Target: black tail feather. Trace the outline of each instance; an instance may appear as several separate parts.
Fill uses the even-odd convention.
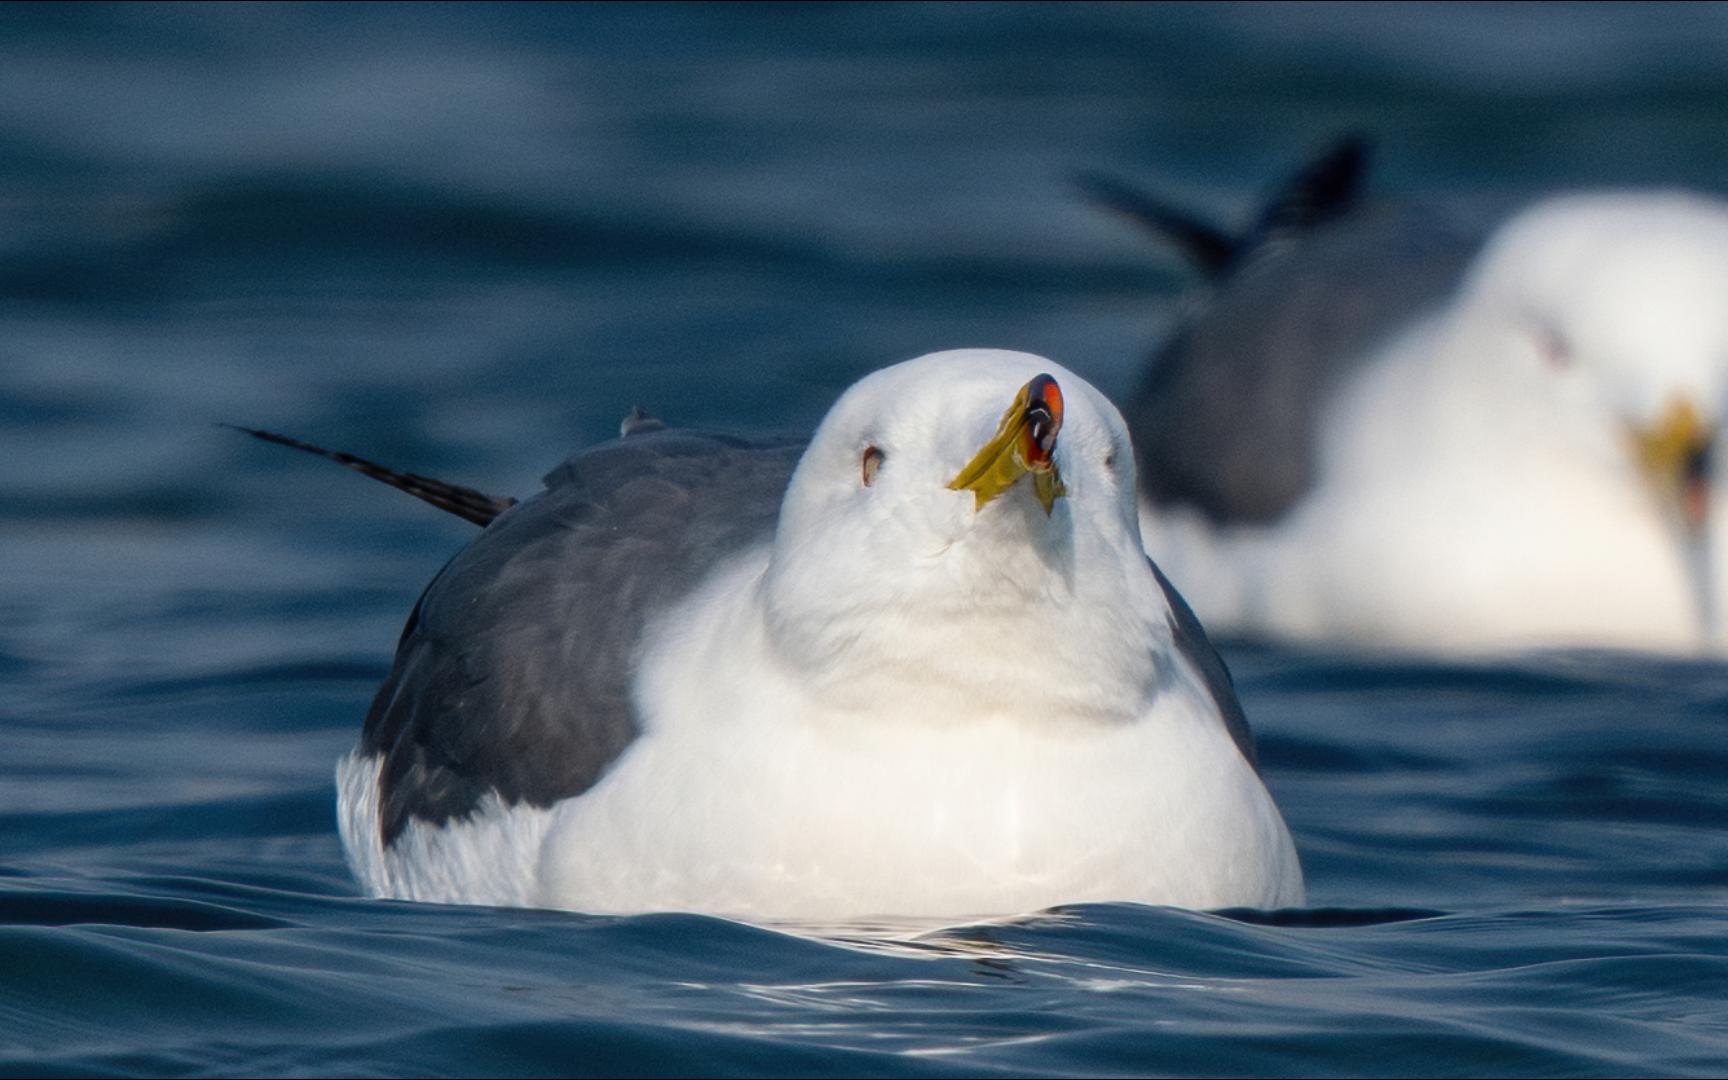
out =
[[[1274,190],[1251,227],[1238,237],[1124,181],[1091,171],[1074,177],[1084,196],[1098,206],[1122,215],[1177,248],[1196,269],[1216,281],[1227,277],[1255,255],[1282,245],[1354,209],[1362,201],[1370,162],[1371,141],[1359,132],[1340,135]]]
[[[517,502],[514,498],[488,495],[473,489],[410,473],[399,472],[351,454],[330,450],[277,433],[230,424],[220,424],[259,439],[326,458],[364,475],[390,485],[434,506],[485,527],[501,513]]]
[[[1244,252],[1282,242],[1343,215],[1358,205],[1363,194],[1370,161],[1371,140],[1359,133],[1347,133],[1337,138],[1285,181],[1267,202],[1255,224],[1242,242]]]
[[[1121,215],[1156,236],[1174,245],[1195,268],[1210,278],[1221,278],[1229,272],[1237,255],[1237,241],[1227,233],[1137,187],[1101,173],[1085,172],[1074,176],[1074,182],[1089,201],[1105,209]]]

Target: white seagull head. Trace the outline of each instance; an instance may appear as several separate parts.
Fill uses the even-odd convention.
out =
[[[1707,515],[1712,451],[1728,397],[1728,202],[1676,192],[1579,194],[1544,200],[1503,226],[1478,261],[1467,288],[1467,302],[1513,344],[1500,361],[1519,365],[1535,399],[1545,387],[1558,408],[1576,416],[1617,461],[1629,462],[1649,484],[1663,514],[1692,533],[1703,527]]]
[[[889,670],[903,686],[925,686],[936,701],[956,694],[986,701],[1021,695],[1031,707],[1093,714],[1127,712],[1143,706],[1157,641],[1168,641],[1165,602],[1143,553],[1136,512],[1134,463],[1125,422],[1103,395],[1075,374],[1037,355],[971,348],[933,354],[876,372],[855,384],[833,407],[812,439],[787,491],[764,584],[764,610],[782,652],[801,669],[824,672],[832,685],[874,694]]]

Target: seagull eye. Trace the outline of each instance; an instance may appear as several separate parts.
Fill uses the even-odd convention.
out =
[[[1552,371],[1568,371],[1573,365],[1573,354],[1569,342],[1557,331],[1548,325],[1538,325],[1534,331],[1537,348],[1542,360]]]
[[[880,449],[873,445],[866,448],[861,459],[861,476],[865,487],[872,486],[885,455]]]

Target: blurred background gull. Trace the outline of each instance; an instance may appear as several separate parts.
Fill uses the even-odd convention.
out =
[[[1367,195],[1369,147],[1361,136],[1344,136],[1274,191],[1251,227],[1233,234],[1107,176],[1083,178],[1092,196],[1180,250],[1212,286],[1190,304],[1131,398],[1148,548],[1184,586],[1215,634],[1259,634],[1421,650],[1588,646],[1713,653],[1722,649],[1723,561],[1728,553],[1715,451],[1728,382],[1728,201],[1662,187],[1545,195],[1490,229],[1470,230],[1437,209],[1382,203]]]
[[[1719,663],[1639,652],[1427,658],[1420,617],[1402,660],[1372,652],[1357,632],[1320,634],[1330,644],[1227,647],[1270,788],[1296,837],[1315,911],[1260,921],[1111,906],[928,940],[906,955],[845,949],[694,918],[602,920],[360,902],[336,841],[330,767],[350,746],[417,591],[469,535],[469,526],[321,461],[243,439],[217,421],[271,428],[493,493],[522,495],[573,448],[610,437],[634,404],[679,425],[807,431],[862,373],[939,348],[997,346],[1048,355],[1126,404],[1145,382],[1149,359],[1210,293],[1190,265],[1082,195],[1078,172],[1118,176],[1233,232],[1248,229],[1272,187],[1347,131],[1372,139],[1371,196],[1458,225],[1464,266],[1495,223],[1548,194],[1583,189],[1724,191],[1728,166],[1728,7],[1699,4],[1069,4],[875,5],[0,5],[0,816],[9,839],[0,854],[0,1071],[195,1073],[497,1072],[1432,1073],[1720,1072],[1728,1058],[1719,991],[1728,975],[1728,821],[1720,797],[1728,677]]]

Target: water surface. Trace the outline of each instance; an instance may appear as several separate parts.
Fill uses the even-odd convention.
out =
[[[1313,909],[1272,915],[1093,905],[962,927],[755,927],[685,914],[616,918],[374,902],[356,897],[334,834],[332,781],[416,593],[471,528],[349,474],[213,427],[218,420],[272,427],[494,491],[524,493],[567,451],[607,436],[633,403],[680,423],[805,431],[860,373],[937,348],[982,344],[1040,351],[1122,395],[1180,300],[1180,266],[1074,197],[1071,171],[1099,167],[1165,187],[1226,220],[1245,220],[1259,191],[1343,127],[1379,135],[1379,190],[1485,216],[1554,187],[1664,184],[1720,189],[1728,168],[1728,13],[1708,6],[1237,7],[1074,5],[897,7],[39,7],[0,10],[0,983],[0,1072],[11,1074],[1661,1074],[1714,1075],[1728,1067],[1727,667],[1689,659],[1567,654],[1446,662],[1237,646],[1229,649],[1271,785],[1303,853]]]

